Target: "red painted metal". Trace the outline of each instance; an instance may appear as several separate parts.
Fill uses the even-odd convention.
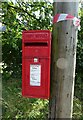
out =
[[[49,30],[24,30],[22,34],[22,95],[26,97],[37,98],[39,98],[48,99],[50,95],[50,63],[51,47],[51,34]]]

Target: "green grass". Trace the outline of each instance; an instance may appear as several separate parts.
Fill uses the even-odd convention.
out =
[[[20,119],[36,120],[34,119],[39,120],[46,120],[46,119],[48,112],[48,102],[49,101],[40,99],[26,98],[22,97],[21,90],[21,80],[17,80],[11,79],[13,80],[9,80],[5,82],[3,80],[3,106],[2,104],[3,112],[3,120],[10,119],[10,120],[14,118],[17,120]]]
[[[21,80],[11,79],[13,80],[9,80],[5,81],[3,79],[3,103],[2,107],[3,113],[3,120],[7,120],[5,119],[12,120],[14,117],[14,119],[19,120],[19,119],[22,120],[46,120],[48,115],[48,100],[37,99],[31,98],[24,98],[21,93]],[[74,97],[74,102],[73,117],[75,119],[83,120],[82,105],[81,101],[78,98]]]
[[[83,101],[80,101],[78,98],[74,97],[74,101],[73,114],[73,118],[77,120],[83,120],[83,117],[82,106],[83,108],[82,103]]]

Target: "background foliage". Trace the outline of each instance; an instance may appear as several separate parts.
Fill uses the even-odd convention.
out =
[[[34,2],[34,5],[31,1],[31,3],[26,2],[26,3],[17,1],[16,5],[12,2],[7,2],[1,3],[2,5],[2,21],[3,25],[6,25],[6,31],[2,32],[2,48],[3,54],[2,52],[3,61],[2,59],[3,65],[3,117],[4,115],[3,119],[8,118],[12,119],[13,118],[19,119],[20,118],[25,118],[29,120],[33,120],[36,119],[41,120],[45,120],[47,116],[48,112],[48,101],[46,100],[35,99],[23,98],[21,95],[21,67],[22,63],[21,58],[22,50],[21,46],[22,42],[22,32],[25,28],[26,30],[37,29],[50,29],[52,32],[52,23],[53,9],[52,4],[43,2]],[[75,91],[74,104],[74,108],[73,117],[77,119],[78,118],[82,119],[83,117],[83,93],[82,95],[83,87],[83,41],[82,43],[83,37],[83,27],[82,29],[83,23],[83,10],[82,8],[80,12],[81,20],[81,29],[78,33],[78,40],[77,53],[76,76]]]
[[[52,6],[49,4],[44,3],[46,2],[41,2],[41,4],[38,2],[34,2],[34,4],[30,3],[27,2],[26,4],[23,2],[18,3],[14,5],[12,2],[10,3],[4,3],[2,4],[3,12],[4,14],[2,15],[3,19],[3,24],[7,25],[6,26],[6,31],[2,33],[4,34],[2,36],[3,40],[2,44],[3,52],[3,62],[4,64],[3,69],[4,73],[3,71],[4,76],[2,77],[5,77],[9,79],[10,76],[17,77],[21,77],[21,55],[22,51],[21,47],[22,31],[25,29],[43,29],[52,29],[52,23],[51,25],[52,17]]]

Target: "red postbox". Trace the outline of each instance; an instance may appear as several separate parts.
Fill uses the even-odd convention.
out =
[[[50,94],[50,62],[51,46],[51,34],[49,30],[24,30],[22,34],[22,95],[28,97],[37,98],[41,98],[48,99]]]

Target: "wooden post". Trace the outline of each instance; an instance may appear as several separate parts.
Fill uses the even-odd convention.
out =
[[[51,94],[49,106],[49,117],[47,117],[51,120],[54,118],[72,118],[73,103],[74,87],[75,72],[76,58],[76,54],[77,36],[77,28],[73,25],[73,21],[69,21],[71,20],[67,21],[64,21],[57,23],[53,25],[53,31],[52,48],[52,57],[51,62],[52,60],[51,67]],[[53,3],[54,11],[54,15],[58,13],[63,13],[70,14],[77,17],[78,13],[78,3],[76,2],[55,2]],[[73,1],[75,0],[71,0]]]

